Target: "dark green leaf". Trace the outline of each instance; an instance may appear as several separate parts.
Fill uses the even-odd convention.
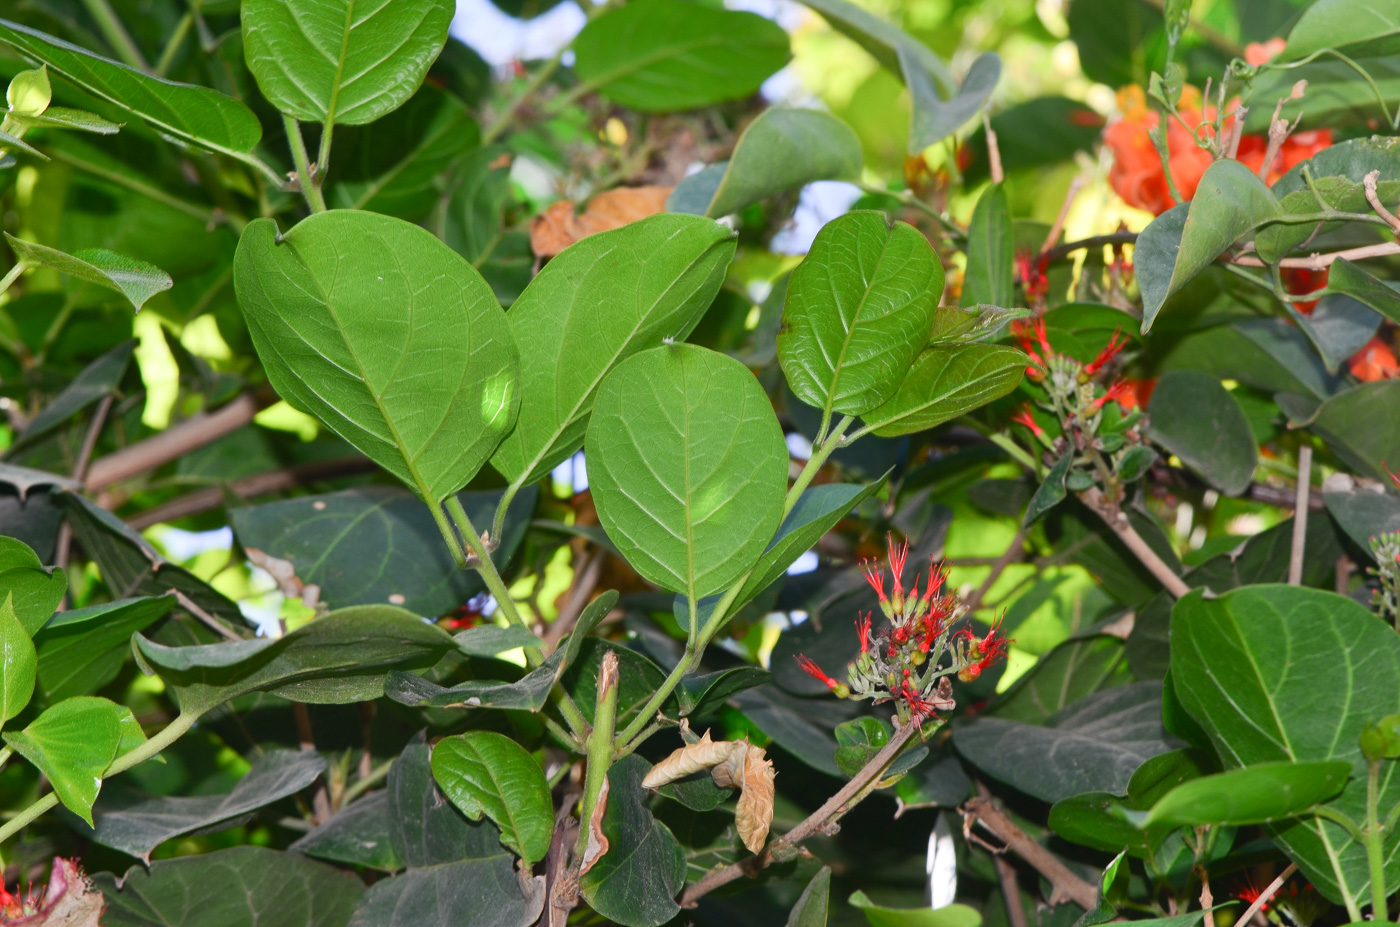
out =
[[[127,368],[135,344],[135,340],[127,340],[103,354],[86,367],[51,401],[29,423],[11,450],[44,434],[66,421],[78,412],[112,392],[120,382]]]
[[[1133,263],[1143,304],[1143,319],[1141,330],[1144,334],[1150,329],[1158,313],[1176,290],[1172,285],[1174,270],[1179,258],[1183,233],[1191,203],[1181,203],[1158,216],[1142,230],[1134,246]],[[1084,0],[1079,0],[1078,6],[1084,6]]]
[[[1189,781],[1171,790],[1153,805],[1143,826],[1162,825],[1187,826],[1265,824],[1279,822],[1327,801],[1341,791],[1353,771],[1350,762],[1296,762],[1286,761],[1256,764]]]
[[[785,927],[826,927],[828,920],[829,896],[831,876],[831,869],[824,865],[805,887],[789,914]]]
[[[1153,392],[1148,410],[1151,422],[1149,437],[1174,454],[1215,488],[1228,495],[1239,495],[1250,485],[1259,457],[1252,432],[1242,410],[1216,377],[1201,371],[1171,371],[1162,377]]]
[[[543,642],[532,633],[518,625],[503,626],[487,624],[456,633],[454,638],[460,651],[471,656],[494,656],[514,649],[532,647],[543,647]]]
[[[1380,465],[1380,461],[1400,461],[1400,381],[1386,380],[1366,383],[1341,392],[1323,402],[1316,410],[1307,424],[1308,429],[1326,440],[1334,453],[1358,472],[1379,479],[1388,479]]]
[[[1042,725],[1069,705],[1098,692],[1130,683],[1133,677],[1127,665],[1124,641],[1111,635],[1094,634],[1065,641],[1043,656],[987,709],[989,714],[1000,719]]]
[[[1291,317],[1317,349],[1328,373],[1336,373],[1343,364],[1358,351],[1374,336],[1382,321],[1381,316],[1361,301],[1339,294],[1330,294],[1322,298],[1308,315],[1299,312],[1293,304],[1287,304]]]
[[[1063,502],[1066,497],[1066,480],[1075,455],[1072,447],[1067,449],[1049,470],[1028,503],[1022,524],[1028,526],[1032,524],[1046,512]]]
[[[388,792],[378,791],[367,795],[340,809],[330,818],[290,845],[289,849],[306,855],[352,865],[363,866],[388,872],[403,868],[404,864],[395,854],[390,836]]]
[[[1400,12],[1392,8],[1382,8],[1364,0],[1319,0],[1303,12],[1293,26],[1283,56],[1285,60],[1295,60],[1329,48],[1356,56],[1394,53],[1400,34]]]
[[[466,682],[446,689],[417,675],[405,672],[391,672],[385,681],[385,694],[403,704],[414,706],[514,709],[536,712],[543,707],[564,663],[565,651],[559,650],[538,667],[515,682],[487,680]]]
[[[1012,231],[1010,209],[1005,190],[1001,184],[993,184],[984,191],[975,208],[968,228],[967,265],[964,275],[961,302],[969,307],[984,304],[1005,307],[1013,305],[1015,280],[1013,267],[1015,242]]]
[[[1001,59],[993,52],[983,53],[975,59],[955,92],[949,87],[945,92],[940,78],[947,73],[940,63],[936,70],[928,65],[929,59],[935,57],[920,42],[901,42],[897,49],[902,77],[911,95],[912,103],[908,148],[910,155],[917,155],[929,146],[944,140],[977,115],[994,91],[1001,74]]]
[[[616,721],[619,729],[626,726],[641,708],[662,686],[667,675],[652,660],[637,651],[597,638],[586,638],[581,643],[577,660],[568,667],[560,681],[565,690],[571,695],[585,718],[591,724],[596,710],[597,692],[597,680],[604,654],[610,650],[615,653],[619,662],[619,683],[616,713]],[[663,712],[674,718],[678,706],[678,702],[669,700],[662,707]]]
[[[1344,294],[1363,304],[1394,322],[1400,322],[1400,292],[1366,271],[1362,267],[1343,258],[1337,260],[1332,264],[1328,277],[1328,289]]]
[[[1369,539],[1387,532],[1400,531],[1400,499],[1389,493],[1360,490],[1352,491],[1339,491],[1331,489],[1330,485],[1325,485],[1323,495],[1329,513],[1345,533],[1362,551],[1370,553]]]
[[[3,738],[7,744],[47,776],[61,803],[92,826],[92,808],[102,784],[102,777],[116,756],[121,738],[121,718],[128,711],[108,700],[85,695],[62,701],[48,708],[21,731],[4,733]]]
[[[676,692],[683,715],[694,719],[702,718],[716,711],[736,693],[765,684],[772,677],[768,671],[756,666],[741,666],[706,674],[684,676]]]
[[[863,155],[859,139],[850,127],[837,118],[819,110],[773,107],[764,111],[746,128],[737,145],[705,213],[712,217],[721,217],[740,210],[771,195],[818,180],[842,180],[858,178],[862,169]]]
[[[929,429],[980,407],[1011,392],[1021,381],[1027,362],[1026,356],[1018,350],[1004,346],[974,344],[955,347],[930,348],[921,352],[891,400],[861,416],[862,420],[880,437],[895,437]]]
[[[143,630],[170,611],[175,604],[173,595],[153,598],[126,599],[57,613],[34,637],[38,655],[38,677],[40,686],[50,703],[73,696],[93,694],[115,678],[128,655],[131,635]]]
[[[1148,445],[1137,445],[1128,449],[1118,461],[1117,476],[1125,483],[1131,483],[1145,476],[1157,459],[1157,453]]]
[[[504,735],[490,731],[472,731],[441,740],[433,747],[431,764],[435,781],[456,807],[473,820],[480,820],[484,813],[500,828],[502,843],[521,857],[527,867],[544,858],[549,849],[554,822],[549,788],[542,769],[526,750]]]

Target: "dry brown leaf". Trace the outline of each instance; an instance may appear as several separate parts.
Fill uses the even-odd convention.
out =
[[[724,764],[735,754],[742,755],[747,746],[744,742],[711,741],[708,730],[697,743],[684,746],[674,751],[670,756],[653,766],[642,782],[643,788],[656,789],[671,782],[697,772]]]
[[[736,825],[740,836],[749,851],[756,854],[762,850],[768,835],[774,812],[774,783],[775,773],[771,760],[767,759],[762,748],[748,746],[745,757],[744,766],[743,786],[736,810]]]
[[[105,899],[101,892],[93,887],[76,862],[55,856],[49,882],[37,909],[32,914],[7,917],[0,911],[0,923],[28,927],[100,927],[101,918],[106,906]]]
[[[586,874],[601,857],[608,852],[610,846],[602,828],[602,824],[608,801],[610,786],[609,779],[605,776],[589,822],[589,836],[586,844],[579,875]]]
[[[532,221],[530,230],[531,250],[539,257],[550,257],[556,255],[575,242],[589,235],[610,230],[665,211],[667,199],[674,187],[642,186],[618,188],[593,196],[583,214],[576,214],[574,204],[567,200],[556,202]]]

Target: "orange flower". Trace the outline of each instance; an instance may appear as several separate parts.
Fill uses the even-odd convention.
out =
[[[1145,408],[1150,401],[1153,392],[1157,384],[1157,378],[1145,378],[1141,379],[1125,379],[1121,381],[1125,386],[1118,400],[1125,410],[1130,410],[1136,408]]]
[[[1293,134],[1281,146],[1265,179],[1271,185],[1293,167],[1334,143],[1331,130],[1323,129]],[[1241,140],[1237,155],[1238,160],[1257,173],[1267,152],[1267,141],[1265,137],[1256,135],[1244,135]]]
[[[1280,37],[1275,37],[1263,43],[1253,42],[1247,44],[1244,57],[1251,66],[1258,67],[1266,63],[1283,51],[1286,46],[1286,40]]]
[[[1348,365],[1352,375],[1365,382],[1394,378],[1400,375],[1400,365],[1389,345],[1379,337],[1373,337],[1363,348],[1350,358]]]
[[[1119,91],[1118,100],[1121,118],[1109,125],[1104,133],[1104,142],[1114,153],[1114,162],[1109,174],[1109,182],[1121,198],[1131,206],[1159,215],[1174,205],[1158,153],[1148,134],[1158,125],[1159,115],[1149,110],[1142,89],[1133,84]],[[1202,175],[1211,162],[1210,152],[1198,147],[1192,133],[1175,120],[1168,123],[1167,136],[1170,167],[1178,188],[1187,200],[1192,197]],[[1184,104],[1181,109],[1182,118],[1189,124],[1200,121],[1201,111]]]
[[[1313,270],[1302,268],[1284,268],[1280,273],[1288,294],[1301,295],[1314,292],[1327,286],[1329,269]],[[1294,307],[1303,315],[1310,315],[1317,304],[1318,299],[1305,302],[1294,303]]]

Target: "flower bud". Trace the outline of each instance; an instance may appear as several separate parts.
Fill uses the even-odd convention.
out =
[[[981,667],[974,663],[965,667],[957,673],[959,680],[965,683],[970,683],[976,680],[980,676]]]

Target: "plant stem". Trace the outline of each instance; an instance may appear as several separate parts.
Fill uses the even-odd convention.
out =
[[[330,158],[334,124],[333,119],[328,119],[323,126],[316,165],[315,184],[319,191],[329,171],[329,162]]]
[[[506,487],[498,504],[493,520],[491,531],[491,536],[499,540],[503,536],[504,526],[508,508],[522,487],[520,483],[513,481]]]
[[[1368,859],[1372,898],[1372,919],[1377,922],[1388,922],[1386,879],[1384,864],[1384,831],[1379,822],[1378,808],[1381,761],[1377,760],[1368,762],[1367,791],[1367,821],[1365,845]]]
[[[481,143],[483,147],[492,143],[502,134],[523,104],[548,82],[561,63],[564,50],[559,53],[542,65],[530,79],[520,93],[507,106],[482,134]]]
[[[319,187],[312,172],[300,126],[292,116],[283,115],[283,122],[295,166],[298,185],[309,207],[313,213],[326,211],[326,206]]]
[[[388,760],[376,767],[366,776],[347,786],[341,795],[339,806],[343,808],[365,792],[386,778],[393,764],[394,760]]]
[[[181,18],[166,44],[155,67],[155,75],[164,77],[173,61],[175,55],[184,41],[193,25],[194,19],[194,14],[192,10],[187,10]]]
[[[83,0],[85,7],[93,18],[104,37],[121,60],[131,67],[149,73],[151,69],[140,50],[107,0]]]
[[[440,503],[436,502],[428,502],[425,495],[425,500],[458,568],[467,569],[467,564],[465,554]]]
[[[496,600],[498,606],[510,622],[528,630],[528,626],[516,607],[514,601],[490,556],[490,550],[476,530],[457,497],[453,495],[447,498],[448,511],[477,562],[468,564],[481,574],[489,590]],[[536,667],[542,658],[537,648],[528,648],[527,657],[532,650],[536,656],[531,657],[531,665]]]
[[[1135,530],[1119,506],[1106,500],[1097,487],[1092,487],[1078,495],[1105,523],[1165,588],[1176,598],[1181,598],[1191,591],[1190,587],[1168,566]]]
[[[23,261],[19,261],[0,280],[0,295],[3,295],[19,278],[29,266]]]
[[[1302,581],[1304,561],[1313,450],[1310,445],[1304,444],[1300,449],[1296,498],[1289,567],[1287,580],[1289,585],[1300,585]]]
[[[614,755],[614,735],[618,689],[618,663],[616,655],[611,649],[604,654],[599,672],[593,729],[586,742],[587,756],[584,791],[580,803],[580,830],[575,855],[582,860],[586,850],[595,808],[604,785]]]

